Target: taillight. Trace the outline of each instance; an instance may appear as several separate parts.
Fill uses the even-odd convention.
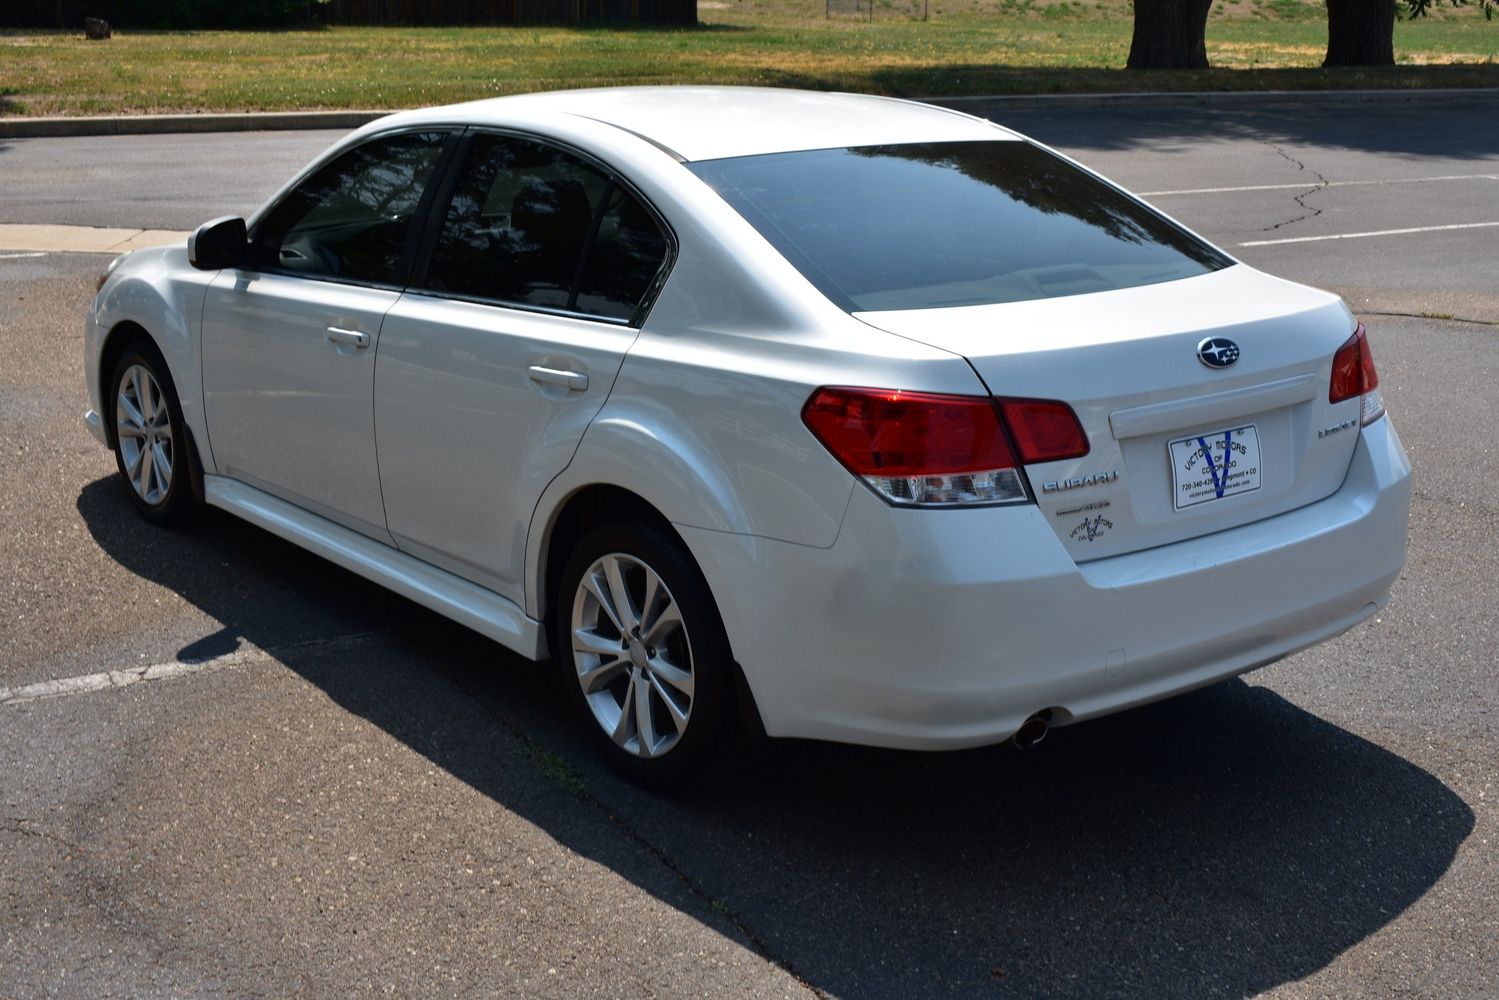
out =
[[[1086,439],[1071,410],[1060,402],[1027,400],[996,401],[991,398],[850,387],[826,387],[815,391],[802,410],[802,418],[814,435],[835,457],[889,502],[900,505],[953,506],[1025,502],[1029,499],[1019,467],[1022,461],[1042,461],[1047,453],[1071,448],[1074,454],[1087,453]],[[1007,417],[1026,430],[1017,436],[1020,459],[1005,423]],[[1075,429],[1064,429],[1059,406]]]
[[[1069,405],[1061,401],[1026,399],[1002,399],[997,401],[1023,462],[1035,463],[1082,457],[1090,450],[1087,438],[1077,417]]]
[[[1378,378],[1365,328],[1360,322],[1355,332],[1339,349],[1334,356],[1328,401],[1334,404],[1361,396],[1361,425],[1367,425],[1384,414],[1382,397],[1378,390]]]

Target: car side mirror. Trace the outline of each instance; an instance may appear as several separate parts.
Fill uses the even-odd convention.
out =
[[[188,256],[190,264],[195,268],[203,270],[214,270],[241,266],[247,262],[249,257],[249,247],[245,220],[239,217],[221,217],[205,223],[196,230],[188,241]]]

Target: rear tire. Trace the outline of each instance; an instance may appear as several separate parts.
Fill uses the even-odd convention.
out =
[[[192,480],[195,471],[193,451],[169,369],[158,349],[149,341],[139,340],[125,347],[111,374],[104,406],[109,420],[117,466],[131,501],[146,519],[158,524],[181,523],[194,507]]]
[[[683,786],[703,779],[721,767],[738,741],[738,720],[735,708],[735,666],[720,616],[704,578],[680,541],[663,526],[628,522],[597,527],[578,543],[565,569],[552,616],[554,650],[568,691],[592,740],[612,766],[635,781],[659,787]]]

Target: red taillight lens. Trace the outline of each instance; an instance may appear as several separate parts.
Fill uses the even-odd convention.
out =
[[[802,418],[810,430],[834,456],[890,502],[903,505],[948,506],[1025,502],[1028,498],[1019,464],[1079,456],[1088,452],[1087,440],[1072,410],[1062,402],[1042,400],[995,400],[991,398],[851,387],[828,387],[817,390],[803,407]]]
[[[911,476],[967,472],[1013,467],[1016,461],[989,398],[857,388],[829,387],[816,391],[803,408],[803,421],[829,450],[858,475]]]
[[[1377,390],[1379,382],[1365,328],[1361,322],[1352,336],[1339,348],[1334,357],[1330,382],[1329,401],[1334,404],[1362,396],[1361,423],[1366,425],[1381,416],[1384,411],[1381,395]]]
[[[1061,401],[1025,399],[1002,399],[997,402],[1024,463],[1037,463],[1082,457],[1090,451],[1088,440],[1076,415],[1069,405]]]

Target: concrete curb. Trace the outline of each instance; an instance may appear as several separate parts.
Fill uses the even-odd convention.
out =
[[[343,111],[202,114],[72,117],[0,118],[0,139],[21,138],[190,133],[327,129],[354,129],[391,111]]]
[[[1445,103],[1499,101],[1499,88],[1435,88],[1370,90],[1157,92],[1011,95],[919,98],[926,102],[959,110],[995,112],[1039,109],[1246,106],[1283,107],[1312,106],[1318,107],[1441,101]],[[351,110],[337,111],[73,117],[0,118],[0,139],[51,137],[325,129],[352,130],[391,111]]]
[[[1368,90],[1153,92],[1079,94],[1050,94],[922,98],[926,102],[958,110],[993,109],[1100,108],[1241,106],[1286,107],[1342,107],[1375,104],[1399,104],[1420,101],[1452,103],[1486,102],[1499,100],[1499,88],[1447,88],[1407,89]]]

